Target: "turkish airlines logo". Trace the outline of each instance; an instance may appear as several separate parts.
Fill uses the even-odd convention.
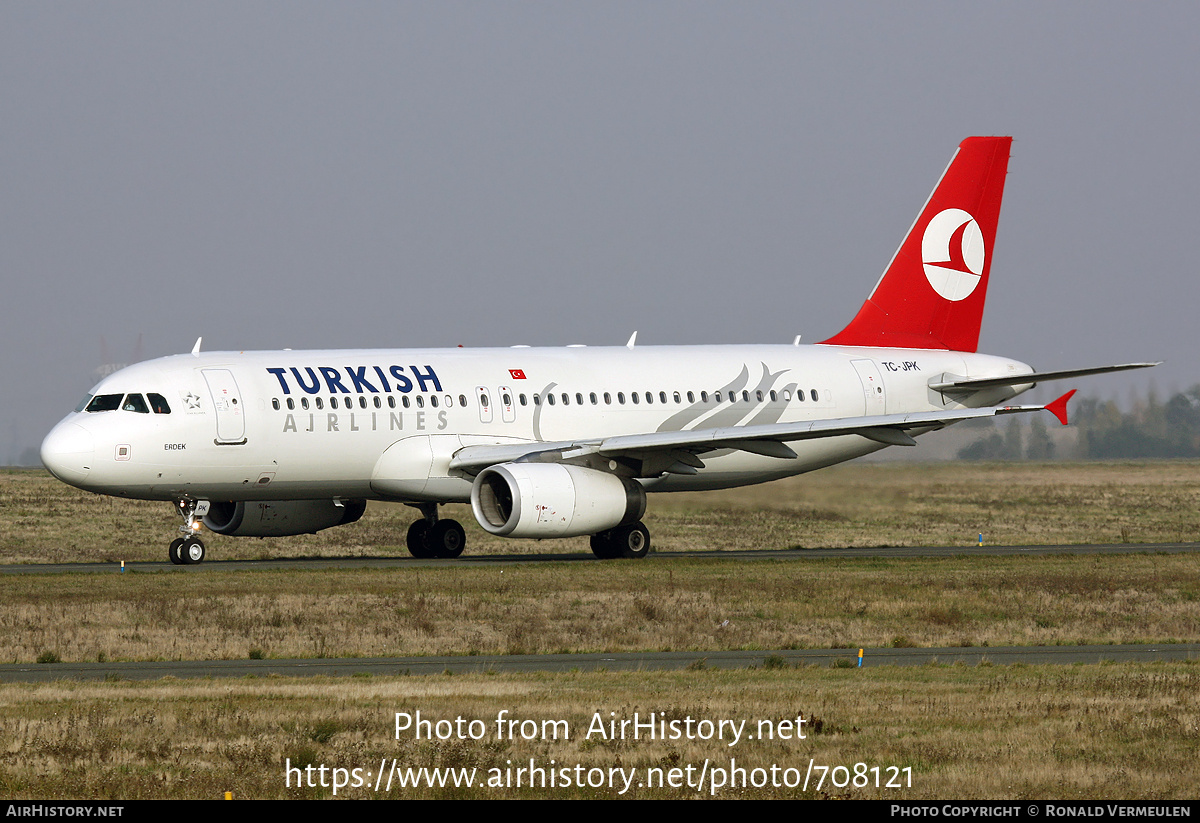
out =
[[[960,209],[946,209],[933,217],[926,227],[922,241],[922,259],[925,275],[936,292],[947,300],[955,302],[963,300],[973,292],[981,280],[985,259],[984,241],[978,224],[971,214]]]

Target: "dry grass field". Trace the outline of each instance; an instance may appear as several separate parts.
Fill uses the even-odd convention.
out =
[[[781,562],[666,558],[629,563],[539,563],[416,569],[248,572],[192,574],[14,575],[0,577],[0,662],[31,663],[46,655],[65,661],[243,659],[253,654],[280,658],[667,650],[1033,645],[1195,641],[1200,635],[1200,579],[1194,554],[1124,556],[807,560]]]
[[[851,465],[780,483],[729,492],[652,497],[649,523],[659,555],[640,562],[526,563],[370,570],[26,575],[0,576],[0,661],[174,659],[748,648],[1045,644],[1194,641],[1200,637],[1200,577],[1194,555],[1017,556],[890,559],[755,561],[669,557],[680,550],[897,545],[974,546],[979,532],[991,544],[1192,541],[1200,535],[1200,463],[1087,464],[1083,465]],[[1186,663],[1058,667],[774,668],[758,670],[370,678],[0,685],[0,794],[14,798],[263,797],[333,797],[331,788],[287,786],[284,762],[378,771],[384,760],[406,767],[506,768],[524,763],[647,770],[737,766],[807,770],[809,765],[911,768],[912,787],[723,788],[720,797],[1091,798],[1189,798],[1195,795],[1200,724],[1200,667]],[[168,505],[98,498],[63,486],[39,471],[0,472],[0,563],[161,560],[177,522]],[[582,737],[592,713],[628,720],[634,712],[748,721],[804,716],[814,732],[804,741],[607,741]],[[360,524],[312,536],[273,540],[208,537],[212,558],[399,555],[411,510],[373,504]],[[393,713],[419,711],[434,719],[515,717],[569,721],[572,739],[416,741],[394,737]],[[624,795],[607,783],[603,788],[436,788],[342,791],[338,797],[698,797],[694,788],[634,788]],[[488,538],[460,508],[472,554],[587,552],[586,540],[518,542]]]
[[[338,798],[666,798],[741,797],[931,799],[1192,799],[1200,778],[1197,741],[1200,736],[1200,664],[1131,664],[1121,666],[848,668],[588,673],[237,681],[163,681],[155,684],[73,683],[0,687],[0,794],[10,798],[221,798],[332,798],[332,787],[286,785],[285,764],[370,771],[366,786],[342,786]],[[631,720],[635,712],[680,719],[745,721],[752,735],[759,721],[804,718],[805,739],[724,741],[607,739],[587,734],[593,718]],[[483,786],[489,775],[511,775],[531,761],[542,768],[603,770],[605,784],[595,787]],[[374,774],[394,763],[400,768],[476,769],[476,786],[374,789]],[[485,728],[480,739],[415,740],[411,732],[395,735],[395,713],[417,713],[430,720],[480,719]],[[498,739],[494,722],[502,709],[518,720],[566,720],[568,734],[557,739],[539,729],[532,740]],[[852,784],[859,762],[888,778],[887,767],[902,769],[899,789]],[[848,770],[827,775],[823,788],[769,784],[773,766],[779,783],[803,781],[810,763]],[[681,786],[645,786],[656,769],[663,775],[676,768]],[[615,767],[637,779],[622,796],[623,779],[607,780]],[[743,768],[743,783],[769,781],[765,786],[730,785],[733,768]],[[710,773],[704,789],[696,789],[705,762]],[[726,783],[714,790],[719,768],[726,771]]]

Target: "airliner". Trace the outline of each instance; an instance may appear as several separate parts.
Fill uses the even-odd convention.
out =
[[[199,339],[190,353],[143,362],[108,375],[46,436],[41,461],[61,481],[98,494],[172,502],[183,522],[167,553],[174,564],[199,564],[206,557],[200,529],[231,536],[291,536],[356,522],[371,499],[409,504],[421,513],[407,531],[407,549],[416,557],[457,558],[467,542],[462,524],[438,515],[442,504],[468,502],[481,528],[497,536],[534,539],[586,536],[599,559],[643,557],[650,549],[650,534],[643,522],[648,493],[719,489],[771,481],[848,461],[886,447],[916,445],[915,437],[964,420],[1048,410],[1065,425],[1068,393],[1044,406],[1001,405],[1040,382],[1156,365],[1136,363],[1041,373],[1018,361],[976,352],[1012,138],[972,137],[964,140],[869,297],[844,330],[814,346],[810,345],[638,346],[635,332],[627,344],[608,347],[202,352]]]

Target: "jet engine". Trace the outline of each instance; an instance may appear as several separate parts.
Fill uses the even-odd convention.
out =
[[[237,536],[277,537],[313,533],[330,527],[352,523],[360,519],[366,508],[366,500],[347,500],[338,505],[332,500],[213,502],[202,521],[205,527],[219,534]]]
[[[622,524],[639,521],[647,508],[644,488],[636,481],[604,472],[577,466],[547,463],[505,463],[489,467],[480,472],[473,484],[471,498],[473,512],[481,527],[494,535],[518,538],[551,538],[598,534]]]

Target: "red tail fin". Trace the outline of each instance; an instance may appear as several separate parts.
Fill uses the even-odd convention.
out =
[[[870,297],[847,327],[824,343],[834,345],[869,346],[976,351],[1012,137],[971,137],[964,140]]]

